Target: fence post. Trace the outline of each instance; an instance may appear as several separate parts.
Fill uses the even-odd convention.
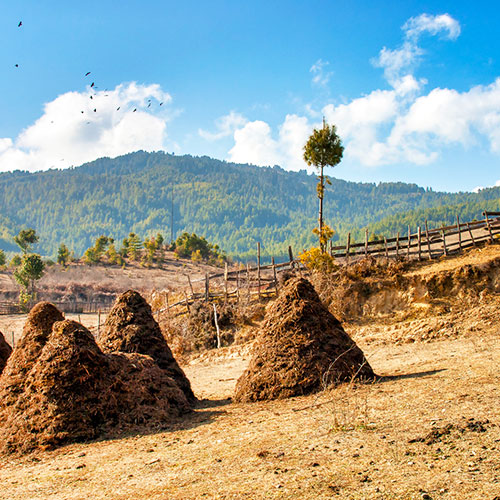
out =
[[[407,250],[407,257],[409,260],[410,256],[410,252],[411,236],[411,229],[409,225],[408,227],[408,233]]]
[[[261,262],[261,257],[260,242],[258,242],[257,245],[257,270],[258,290],[258,298],[260,301],[261,297],[261,265],[260,260]]]
[[[250,301],[251,289],[250,291],[251,286],[250,281],[250,266],[248,262],[247,263],[247,300]]]
[[[12,332],[12,347],[14,350],[15,346],[15,341],[14,332]]]
[[[399,257],[399,242],[400,234],[401,233],[397,232],[396,241],[396,257]]]
[[[190,309],[188,297],[185,291],[183,291],[183,292],[185,299],[185,303],[188,315],[190,315]]]
[[[350,247],[351,233],[349,232],[347,237],[346,252],[346,262],[349,263],[349,257]]]
[[[489,222],[488,213],[487,211],[484,211],[483,214],[485,216],[485,220],[489,233],[490,237],[490,241],[492,244],[494,240],[493,237],[490,224]]]
[[[225,299],[225,303],[227,303],[228,299],[228,266],[227,262],[225,262],[224,279],[224,287]]]
[[[428,226],[428,222],[426,218],[425,222],[426,238],[427,239],[428,253],[429,260],[432,260],[431,246],[429,236]]]
[[[98,339],[100,335],[100,326],[101,312],[99,308],[98,313],[98,319],[97,334]]]
[[[193,299],[194,301],[194,292],[191,280],[189,275],[188,273],[187,277],[191,293]]]
[[[368,254],[368,229],[365,229],[365,256],[369,255]]]
[[[209,300],[209,275],[207,272],[205,275],[205,302],[208,302]]]
[[[236,293],[237,301],[239,304],[240,292],[239,294],[240,282],[240,263],[238,263],[237,273],[236,286]]]
[[[273,270],[274,282],[275,292],[277,296],[278,293],[278,288],[277,275],[276,271],[275,260],[273,256],[272,258],[272,266]]]
[[[293,269],[294,267],[293,260],[294,262],[293,254],[291,246],[289,246],[288,249],[290,265],[290,268]]]
[[[462,245],[461,234],[460,227],[459,216],[458,214],[456,216],[457,224],[458,238],[459,244],[459,248],[460,252],[462,249]]]
[[[330,249],[330,256],[333,257],[333,243],[331,239],[329,243]]]
[[[384,235],[384,243],[385,253],[385,257],[388,258],[388,250],[387,239]]]
[[[473,246],[476,246],[475,240],[472,232],[470,226],[469,222],[467,222],[467,226],[469,234],[470,234],[471,240],[473,244]]]
[[[443,251],[445,256],[447,256],[448,255],[447,250],[445,237],[445,233],[444,229],[441,230],[443,242]]]
[[[216,307],[215,302],[213,304],[214,316],[214,320],[216,328],[217,334],[217,348],[218,350],[221,346],[220,330],[219,327],[218,323]]]
[[[418,259],[420,262],[421,258],[421,228],[422,227],[418,226]]]

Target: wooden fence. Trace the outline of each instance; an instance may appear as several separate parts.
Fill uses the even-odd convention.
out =
[[[347,265],[367,256],[414,259],[433,259],[459,252],[471,247],[494,241],[500,233],[500,212],[483,212],[484,220],[461,223],[458,216],[456,225],[429,229],[427,222],[413,234],[409,227],[407,235],[402,236],[398,233],[395,237],[369,241],[367,229],[364,243],[351,243],[350,232],[345,246],[330,246],[330,254],[341,262]],[[186,289],[177,298],[174,303],[169,303],[168,293],[166,297],[167,306],[155,312],[159,314],[177,308],[175,315],[189,313],[193,303],[197,301],[220,301],[260,299],[277,293],[279,284],[278,273],[290,268],[302,273],[303,267],[300,261],[294,259],[291,247],[289,247],[289,261],[275,265],[273,257],[270,265],[260,265],[260,243],[257,243],[257,264],[254,268],[248,265],[229,271],[226,263],[224,272],[211,275],[206,274],[204,278],[193,280],[186,274]]]
[[[67,301],[65,302],[53,302],[54,305],[61,311],[65,313],[73,313],[77,314],[94,313],[102,312],[103,313],[109,312],[113,304],[113,301],[101,301],[97,302],[95,301],[79,302]],[[19,314],[25,313],[23,309],[18,303],[8,302],[0,302],[0,315]]]
[[[457,215],[456,224],[439,228],[429,229],[426,220],[423,227],[419,226],[414,234],[409,227],[407,235],[398,234],[392,238],[385,238],[369,242],[367,229],[365,233],[365,241],[361,243],[351,243],[351,237],[349,232],[346,245],[336,246],[330,245],[330,254],[335,257],[349,262],[358,258],[368,256],[403,257],[421,260],[425,258],[432,259],[452,254],[485,242],[493,242],[500,233],[500,212],[483,212],[484,220],[461,223]]]

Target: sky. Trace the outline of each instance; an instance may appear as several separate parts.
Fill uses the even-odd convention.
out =
[[[500,6],[494,1],[307,0],[242,1],[238,0],[184,1],[88,0],[84,2],[18,0],[0,4],[0,171],[21,170],[33,171],[76,166],[103,156],[113,157],[140,149],[211,157],[229,161],[296,170],[308,168],[303,160],[303,147],[315,127],[320,127],[323,119],[336,126],[345,148],[342,162],[327,173],[337,178],[360,182],[404,181],[443,191],[471,191],[500,184],[500,38],[497,34],[500,23]]]

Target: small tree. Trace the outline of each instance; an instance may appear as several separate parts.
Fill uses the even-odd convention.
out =
[[[14,237],[14,241],[21,249],[24,254],[28,253],[31,249],[31,246],[37,242],[38,242],[39,238],[36,234],[35,230],[31,228],[20,231],[17,236]]]
[[[63,243],[61,243],[58,250],[57,259],[57,263],[63,266],[66,266],[71,260],[71,254],[67,246]]]
[[[133,260],[137,260],[139,255],[140,250],[144,247],[140,239],[134,232],[129,234],[127,241],[127,256]],[[125,245],[125,239],[124,241],[124,247]]]
[[[28,306],[34,302],[36,298],[35,283],[43,276],[45,265],[39,254],[24,254],[21,260],[21,263],[14,272],[14,277],[18,283],[22,288],[20,294],[20,303],[24,306]]]
[[[6,263],[6,256],[3,250],[0,249],[0,267],[3,267]]]
[[[321,252],[324,252],[329,238],[333,233],[331,229],[323,223],[323,203],[325,186],[325,182],[330,184],[329,180],[324,174],[324,168],[328,166],[333,167],[337,165],[341,161],[344,149],[340,138],[337,134],[335,125],[328,125],[323,118],[323,125],[322,129],[314,129],[313,133],[304,147],[304,159],[308,165],[312,165],[319,170],[317,189],[317,195],[319,199],[319,204],[318,227],[316,233],[318,234]]]

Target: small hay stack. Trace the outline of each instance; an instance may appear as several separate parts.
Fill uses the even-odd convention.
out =
[[[67,443],[91,439],[104,435],[112,436],[139,426],[148,430],[164,427],[173,418],[190,410],[189,403],[174,381],[165,374],[150,357],[137,354],[119,354],[107,355],[102,352],[89,331],[77,322],[67,320],[54,323],[52,332],[25,378],[22,392],[15,401],[0,401],[0,451],[23,453],[38,448],[51,448]]]
[[[375,375],[362,352],[344,330],[341,324],[325,307],[310,282],[300,277],[295,277],[288,280],[274,303],[270,306],[259,335],[249,367],[237,382],[234,399],[239,402],[278,399],[307,394],[323,389],[330,384],[353,379],[373,379]]]
[[[0,379],[0,404],[13,404],[19,394],[23,392],[25,378],[37,360],[51,332],[55,322],[64,320],[63,314],[53,305],[47,302],[40,302],[32,308],[25,323],[22,336],[8,360]]]
[[[99,343],[103,351],[107,353],[121,352],[126,353],[137,353],[151,356],[161,369],[165,370],[166,374],[173,379],[184,393],[189,403],[194,404],[196,400],[189,381],[175,359],[164,337],[158,324],[154,318],[150,306],[139,293],[129,290],[118,297],[112,309],[108,315],[101,335],[99,339]]]
[[[1,374],[6,364],[8,359],[12,352],[12,348],[11,347],[6,341],[1,331],[0,334],[0,374]]]

